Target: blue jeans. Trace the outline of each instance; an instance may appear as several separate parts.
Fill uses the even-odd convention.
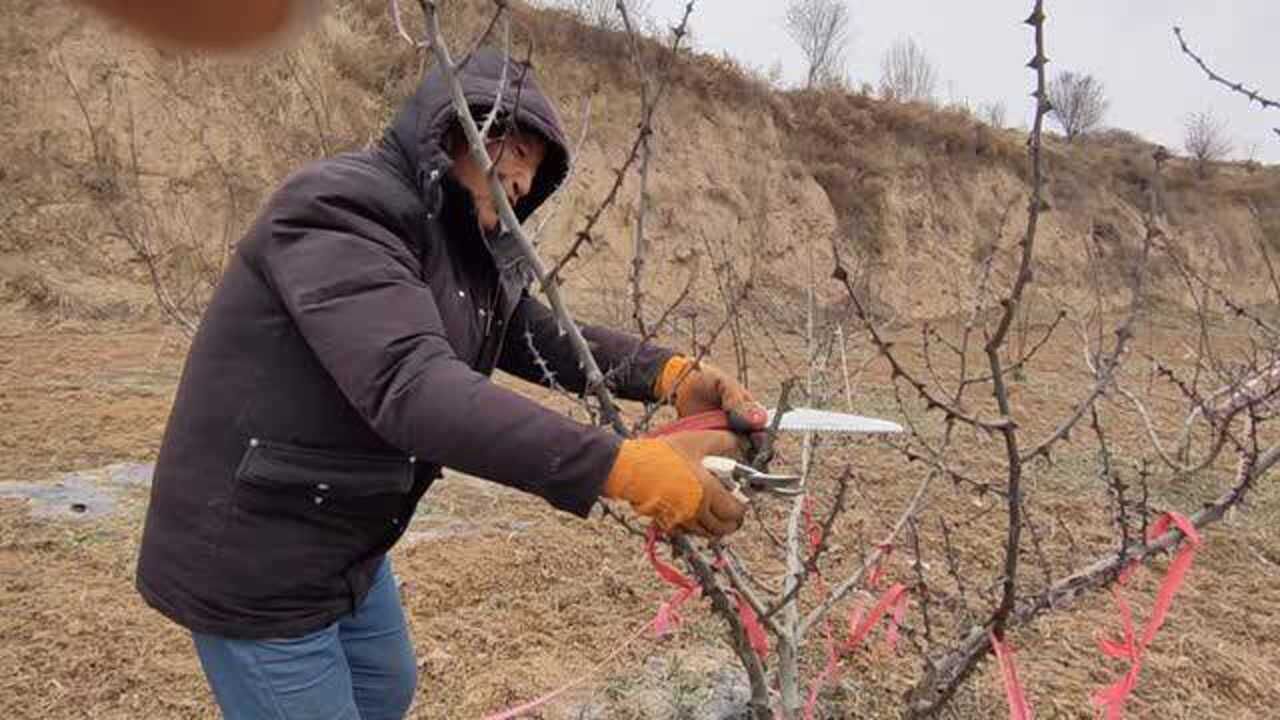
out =
[[[244,640],[193,633],[196,651],[225,720],[402,720],[411,703],[416,685],[416,661],[389,558],[379,568],[370,591],[356,612],[318,631],[295,638]]]

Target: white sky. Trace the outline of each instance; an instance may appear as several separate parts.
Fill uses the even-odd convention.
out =
[[[1191,47],[1218,73],[1260,91],[1272,100],[1280,99],[1280,0],[1054,0],[1046,3],[1046,52],[1050,59],[1050,76],[1063,68],[1092,74],[1104,83],[1111,104],[1104,124],[1130,130],[1181,153],[1184,117],[1208,108],[1225,121],[1239,158],[1256,142],[1258,160],[1280,164],[1280,138],[1271,129],[1280,126],[1280,110],[1265,110],[1207,78],[1179,48],[1171,27],[1181,26]],[[1033,6],[1029,0],[849,0],[855,34],[848,58],[849,75],[854,82],[878,84],[881,57],[896,38],[911,36],[924,48],[940,72],[939,101],[966,98],[975,109],[984,102],[1004,101],[1008,124],[1015,126],[1030,121],[1033,74],[1022,66],[1032,53],[1032,30],[1021,22]],[[804,79],[805,61],[782,28],[783,0],[698,0],[691,22],[696,48],[708,52],[727,52],[740,61],[764,69],[780,60],[788,84]],[[664,26],[677,22],[685,0],[652,0],[651,11]]]

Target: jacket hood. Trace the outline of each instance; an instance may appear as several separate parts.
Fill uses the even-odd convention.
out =
[[[500,87],[504,63],[506,67],[506,84],[502,91],[500,117],[512,119],[525,129],[536,132],[547,142],[546,154],[528,192],[515,206],[516,215],[523,222],[556,190],[566,177],[570,161],[567,140],[555,108],[534,80],[532,69],[492,48],[481,48],[461,63],[459,75],[466,100],[478,121],[490,110]],[[436,67],[425,76],[414,95],[403,104],[384,139],[405,161],[428,205],[438,204],[441,198],[440,181],[452,164],[444,146],[449,130],[458,122],[449,90],[440,69]]]

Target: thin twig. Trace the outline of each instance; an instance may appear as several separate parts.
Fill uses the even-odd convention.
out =
[[[420,0],[427,22],[428,40],[446,83],[450,90],[454,109],[470,145],[471,156],[488,178],[490,191],[502,222],[531,266],[562,327],[568,335],[571,344],[583,365],[587,390],[596,396],[600,406],[600,411],[614,429],[625,436],[628,432],[620,417],[612,395],[604,381],[603,375],[577,325],[573,320],[560,294],[558,284],[551,282],[544,264],[524,231],[511,206],[500,180],[492,172],[493,164],[485,148],[467,102],[440,29],[436,3],[432,0]]]
[[[929,473],[917,488],[912,498],[884,540],[870,552],[859,570],[840,584],[816,607],[805,616],[796,633],[797,641],[802,641],[815,624],[820,621],[855,588],[862,583],[866,575],[880,560],[884,552],[882,548],[894,545],[909,520],[915,518],[924,507],[924,502],[933,474]]]
[[[1175,26],[1173,29],[1183,52],[1191,58],[1206,74],[1211,81],[1219,83],[1235,92],[1245,96],[1252,102],[1256,102],[1264,109],[1280,109],[1280,104],[1261,95],[1259,91],[1246,88],[1242,83],[1231,81],[1214,72],[1199,55],[1192,51],[1183,36],[1181,28]],[[1275,132],[1280,136],[1280,128],[1276,128]]]

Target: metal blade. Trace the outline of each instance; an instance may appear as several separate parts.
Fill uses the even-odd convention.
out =
[[[782,417],[779,427],[782,431],[801,432],[813,431],[822,432],[863,433],[898,433],[903,432],[902,426],[890,421],[850,414],[805,408],[798,408],[787,411]],[[772,426],[775,410],[770,410],[769,415],[769,426]]]

